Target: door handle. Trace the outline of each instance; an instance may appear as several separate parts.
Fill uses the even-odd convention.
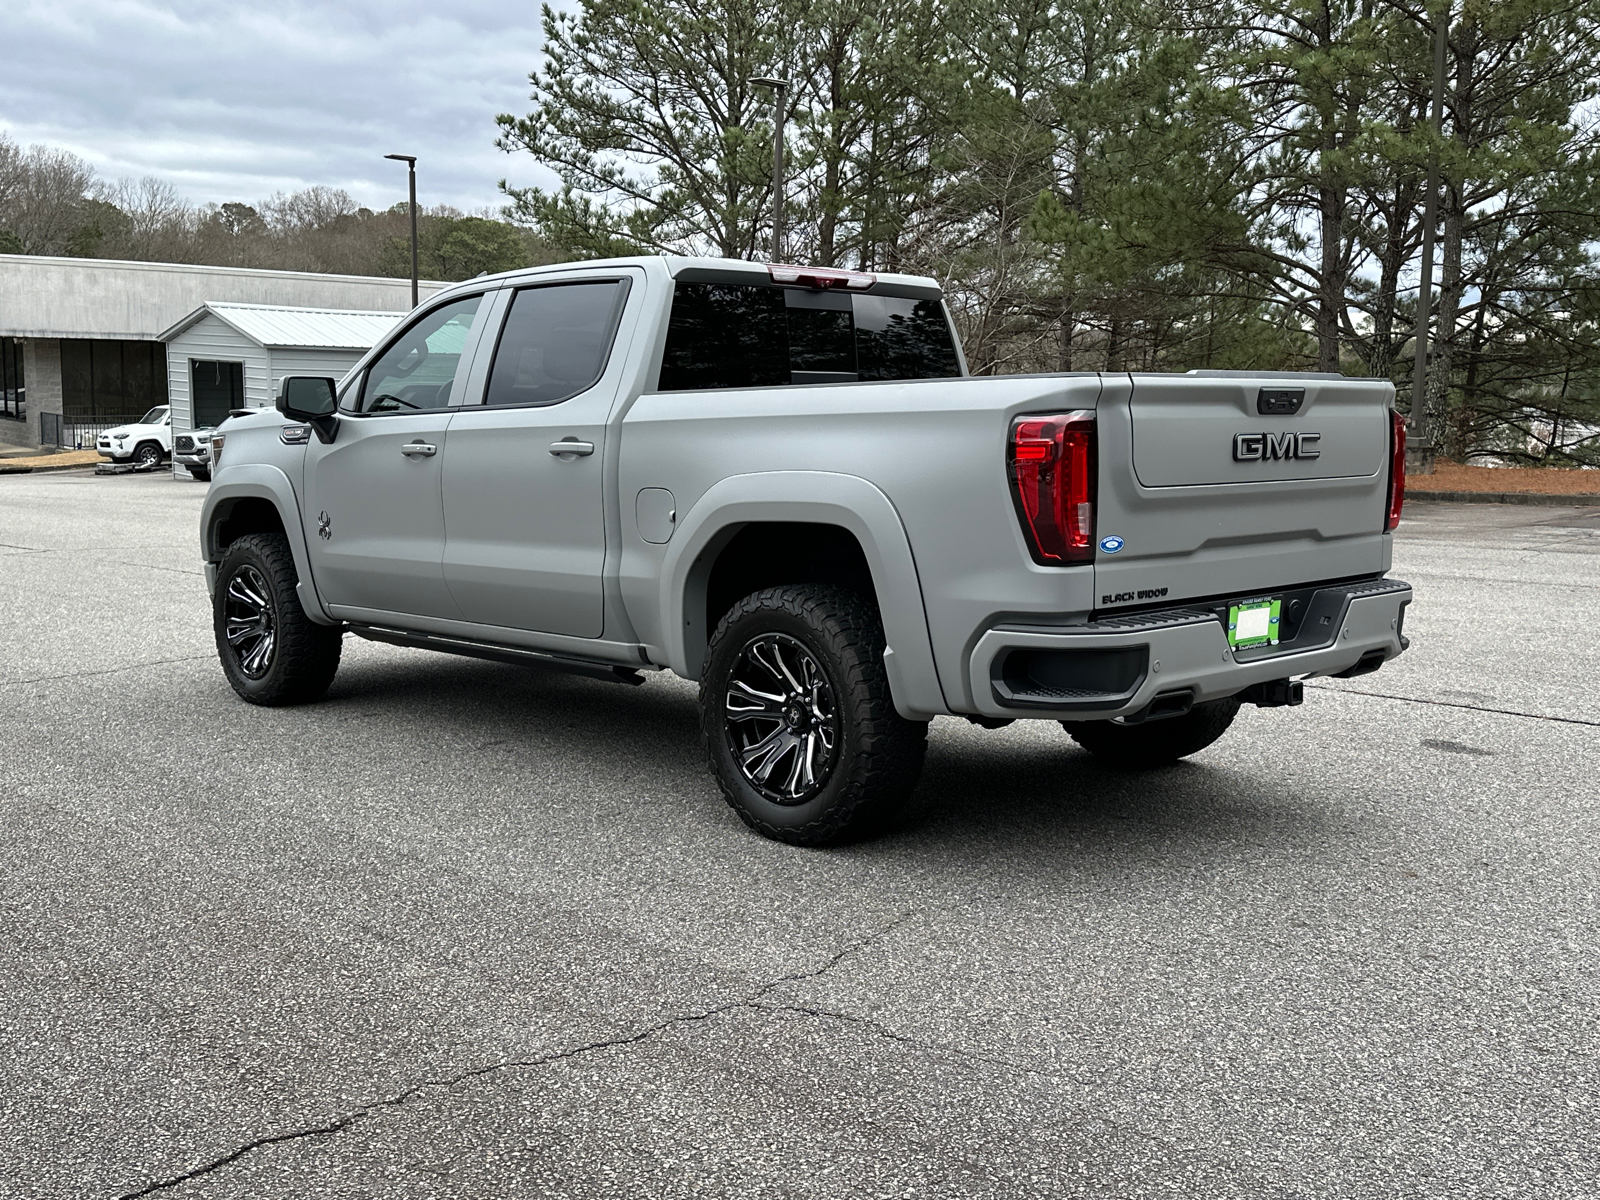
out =
[[[401,446],[401,454],[408,456],[433,456],[438,449],[435,445],[418,441]]]
[[[549,452],[552,456],[561,457],[569,454],[578,457],[591,455],[595,448],[592,442],[579,441],[575,438],[570,438],[551,444]]]

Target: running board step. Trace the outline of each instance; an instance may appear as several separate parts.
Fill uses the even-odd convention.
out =
[[[417,648],[517,665],[539,666],[635,686],[642,685],[644,678],[637,669],[607,663],[574,658],[547,652],[445,636],[353,623],[346,627],[356,635],[369,640],[407,647]]]

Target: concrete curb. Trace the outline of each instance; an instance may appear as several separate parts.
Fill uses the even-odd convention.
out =
[[[1600,506],[1600,494],[1594,493],[1549,494],[1543,493],[1437,491],[1425,491],[1407,487],[1405,501],[1456,503],[1490,503],[1497,504],[1577,507]]]
[[[0,459],[0,475],[17,475],[30,473],[53,472],[76,470],[93,470],[97,464],[93,463],[74,463],[55,465],[29,466],[8,466]]]

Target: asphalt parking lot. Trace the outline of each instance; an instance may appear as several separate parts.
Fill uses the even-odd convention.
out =
[[[1589,1197],[1599,1194],[1600,509],[1416,506],[1400,530],[1394,573],[1416,585],[1409,655],[1374,676],[1310,686],[1301,709],[1245,711],[1227,738],[1187,763],[1139,776],[1102,770],[1054,725],[935,723],[917,816],[874,843],[818,853],[761,841],[724,807],[701,763],[691,685],[659,675],[639,689],[353,641],[327,703],[277,712],[238,703],[216,665],[197,544],[200,485],[68,474],[0,478],[0,1197],[1029,1196]]]

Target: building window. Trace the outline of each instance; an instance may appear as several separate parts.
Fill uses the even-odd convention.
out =
[[[65,339],[60,342],[63,412],[68,421],[92,422],[104,418],[139,417],[152,407],[168,404],[165,347],[159,342]]]
[[[18,339],[0,336],[0,417],[21,420],[26,418],[26,394],[23,364],[23,343]]]
[[[244,408],[243,364],[237,362],[190,360],[192,408],[191,428],[200,429],[214,427],[226,419],[230,409]]]

